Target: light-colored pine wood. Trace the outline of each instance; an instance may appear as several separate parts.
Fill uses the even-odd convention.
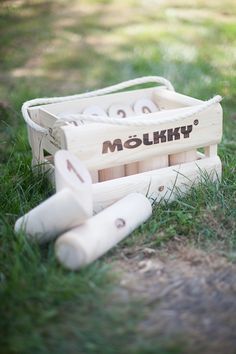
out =
[[[180,164],[187,162],[191,162],[197,160],[197,152],[194,148],[194,150],[192,150],[177,154],[171,154],[169,157],[169,162],[170,166]]]
[[[22,231],[25,232],[29,239],[42,243],[47,242],[53,239],[58,235],[63,233],[72,228],[77,226],[82,223],[92,215],[85,210],[83,202],[81,204],[80,197],[73,191],[66,188],[55,194],[17,220],[15,226],[15,231],[18,232]]]
[[[180,94],[176,92],[170,91],[163,87],[156,88],[151,88],[135,90],[118,93],[110,94],[87,98],[48,104],[29,108],[29,113],[33,121],[45,127],[52,127],[53,125],[60,117],[75,113],[82,113],[89,106],[94,105],[98,105],[106,111],[110,106],[112,102],[120,101],[124,104],[133,105],[139,100],[145,97],[154,101],[160,109],[165,110],[193,106],[202,103],[203,101],[184,95]],[[42,114],[40,113],[47,112],[48,116]]]
[[[57,115],[63,116],[67,114],[77,113],[81,113],[89,106],[93,105],[97,105],[106,111],[113,103],[118,102],[122,102],[123,105],[127,105],[132,106],[138,99],[142,99],[144,97],[152,98],[155,89],[155,92],[162,91],[166,91],[166,88],[159,86],[161,87],[155,88],[151,88],[141,89],[109,94],[103,95],[87,98],[74,99],[74,100],[56,103],[52,103],[41,106],[30,108],[30,112],[34,110],[38,110],[39,107],[47,111],[56,117]]]
[[[99,181],[101,182],[122,177],[125,175],[125,165],[121,165],[116,167],[105,169],[99,171]],[[133,112],[130,106],[119,102],[117,103],[113,103],[108,109],[108,115],[111,117],[115,117],[124,118],[128,116],[133,115]]]
[[[82,113],[86,115],[104,116],[108,116],[107,115],[104,109],[97,105],[91,105],[93,106],[89,106],[84,109]]]
[[[90,173],[92,180],[93,183],[98,183],[99,181],[99,172],[94,170],[93,170],[91,171],[90,172]]]
[[[125,167],[125,176],[133,175],[138,173],[138,171],[139,163],[137,162],[132,162],[134,163],[126,164]]]
[[[126,237],[136,228],[148,219],[152,213],[152,207],[148,199],[141,194],[133,193],[120,200],[100,213],[89,219],[82,225],[70,231],[58,238],[55,248],[57,258],[65,267],[70,269],[75,270],[87,265],[100,257],[119,242]]]
[[[163,111],[149,114],[158,117],[158,123],[154,126],[141,126],[130,127],[96,123],[79,127],[79,128],[67,126],[61,128],[62,134],[61,139],[62,145],[66,145],[66,148],[77,155],[86,165],[90,169],[100,169],[112,167],[156,157],[179,153],[199,148],[203,146],[216,144],[220,142],[222,135],[222,110],[220,104],[215,105],[200,113],[196,116],[183,119],[170,119],[171,111]],[[166,137],[169,129],[172,132],[179,127],[179,138],[177,141],[173,135],[172,141]],[[155,132],[165,132],[165,140],[163,143],[159,138],[159,143],[155,143]],[[182,126],[186,130],[188,126],[192,129],[187,138],[180,131]],[[133,137],[138,140],[139,146],[133,149]],[[148,145],[144,145],[144,134],[152,143]],[[109,146],[113,145],[113,153]],[[181,108],[185,112],[188,108]],[[121,147],[119,152],[117,146]],[[105,149],[104,144],[107,144]],[[129,131],[127,135],[127,128]]]
[[[111,105],[108,111],[110,117],[116,117],[125,118],[134,116],[135,112],[132,110],[131,106],[122,102],[120,103],[116,103]],[[136,163],[131,163],[133,164],[128,164],[123,166],[119,166],[117,169],[117,173],[118,177],[121,177],[138,173],[138,164]],[[106,180],[108,179],[104,179],[102,180]],[[110,179],[112,178],[107,178]]]
[[[124,165],[120,166],[118,166],[110,168],[99,170],[99,174],[98,172],[99,178],[99,182],[102,182],[123,177],[125,174]]]
[[[61,150],[56,152],[54,160],[55,170],[55,175],[56,191],[59,192],[65,188],[69,188],[75,192],[87,214],[91,216],[93,212],[92,189],[92,181],[91,176],[87,169],[84,165],[76,156],[65,150]]]
[[[205,180],[205,174],[209,174],[209,179],[215,182],[219,181],[221,177],[221,162],[218,156],[215,156],[210,158],[204,157],[201,159],[194,162],[185,163],[178,166],[172,166],[121,178],[116,180],[107,181],[106,183],[99,183],[92,186],[93,191],[94,209],[97,212],[105,208],[130,193],[135,192],[141,193],[147,195],[155,201],[159,202],[162,200],[169,202],[173,201],[182,192],[183,194],[188,192],[194,183],[198,183],[201,179]]]
[[[136,101],[145,97],[154,101],[162,111],[149,114],[155,118],[158,124],[152,127],[125,127],[94,123],[90,123],[79,126],[67,126],[58,129],[56,139],[53,133],[46,136],[42,139],[41,133],[36,133],[29,127],[29,139],[33,154],[33,160],[42,162],[49,161],[44,155],[45,150],[54,155],[57,149],[62,148],[67,149],[78,156],[85,164],[90,171],[95,171],[99,169],[108,169],[123,165],[130,166],[126,174],[134,172],[134,175],[119,178],[101,183],[95,183],[93,187],[95,202],[95,211],[100,210],[128,193],[136,190],[146,193],[148,185],[154,200],[159,201],[161,197],[170,202],[175,194],[166,194],[166,185],[161,185],[161,179],[171,184],[176,180],[176,169],[196,182],[201,174],[201,168],[211,174],[213,180],[217,182],[216,171],[220,177],[221,169],[221,164],[217,154],[217,144],[221,141],[222,131],[222,109],[219,103],[211,107],[204,112],[196,114],[192,118],[178,119],[172,119],[171,115],[186,112],[194,106],[202,103],[203,101],[161,88],[150,88],[100,96],[84,99],[80,99],[30,108],[29,112],[34,121],[50,129],[62,115],[70,113],[82,113],[85,108],[92,105],[97,105],[107,111],[110,106],[117,101],[133,106]],[[163,143],[148,145],[142,144],[134,149],[125,149],[124,144],[132,135],[142,139],[143,134],[152,134],[157,131],[189,125],[194,125],[190,138],[170,141]],[[147,172],[136,175],[137,161],[145,161],[169,155],[176,155],[188,153],[205,146],[205,155],[197,151],[197,162],[186,162],[188,158],[184,158],[185,162],[180,166],[166,167]],[[102,154],[102,145],[105,140],[113,141],[117,138],[121,139],[123,150],[110,153]],[[181,182],[179,174],[176,183],[178,187],[186,184],[186,192],[189,188],[185,181]],[[46,119],[41,115],[40,110],[46,111],[48,115]],[[48,165],[53,171],[53,167],[49,162]]]
[[[137,168],[139,173],[148,171],[168,166],[168,155],[163,156],[150,158],[148,158],[139,162]],[[137,115],[144,114],[148,114],[153,113],[159,111],[159,109],[158,105],[154,103],[151,99],[146,98],[142,98],[144,99],[137,100],[134,105],[133,109]],[[148,120],[148,115],[147,118]]]
[[[29,142],[32,150],[32,165],[33,167],[37,165],[42,164],[44,161],[44,155],[42,145],[42,143],[41,143],[44,137],[45,136],[41,133],[34,131],[32,128],[28,127]]]
[[[108,109],[108,113],[109,117],[116,118],[125,118],[129,117],[134,116],[134,111],[133,111],[131,106],[130,105],[123,102],[114,102],[116,103],[112,103]]]
[[[122,102],[120,103],[112,104],[109,109],[109,116],[114,117],[118,117],[125,118],[134,116],[134,112],[130,106]],[[131,163],[133,164],[128,164],[123,166],[119,166],[117,172],[118,177],[121,177],[138,173],[138,164],[136,163]],[[112,178],[107,178],[110,179]]]
[[[139,162],[138,167],[138,172],[144,172],[164,167],[168,166],[168,155],[157,157],[156,157],[149,159],[144,160]],[[134,111],[138,114],[143,114],[152,113],[158,111],[159,109],[158,105],[154,104],[158,102],[152,103],[154,102],[149,99],[142,99],[138,101],[137,101],[134,106]]]
[[[197,105],[202,103],[202,101],[194,98],[179,94],[173,94],[175,95],[169,94],[169,90],[155,91],[154,89],[153,96],[153,100],[159,105],[160,109],[171,109],[182,108],[190,106]],[[169,164],[170,166],[187,162],[195,161],[197,158],[197,153],[196,149],[193,150],[177,154],[171,154],[169,157]]]
[[[168,155],[163,155],[165,156],[161,156],[147,159],[148,160],[143,160],[139,162],[138,167],[139,173],[144,172],[155,170],[161,168],[168,167],[169,163]]]
[[[212,145],[205,147],[204,152],[207,157],[210,157],[217,156],[217,145],[215,144],[216,145]]]
[[[154,103],[151,99],[147,98],[143,98],[136,101],[133,106],[133,109],[136,115],[147,114],[159,111],[159,109],[158,105]]]
[[[176,109],[186,107],[195,106],[199,104],[203,103],[203,101],[186,95],[184,95],[174,91],[175,92],[164,89],[154,88],[153,92],[152,93],[151,98],[158,106],[160,110]]]

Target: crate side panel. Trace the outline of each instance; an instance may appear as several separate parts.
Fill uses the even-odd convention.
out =
[[[156,203],[165,200],[169,203],[189,191],[193,185],[206,180],[206,175],[212,181],[218,183],[221,178],[221,162],[218,156],[210,158],[206,158],[193,162],[169,167],[158,170],[143,173],[95,184],[93,186],[93,196],[95,208],[95,212],[98,212],[130,193],[135,192],[141,193],[147,196]]]
[[[201,147],[216,144],[220,142],[222,135],[222,110],[220,105],[216,104],[202,113],[183,119],[177,119],[169,121],[164,118],[159,120],[155,126],[137,127],[102,124],[96,123],[79,127],[72,127],[68,126],[62,127],[62,141],[64,146],[70,151],[83,160],[89,169],[99,169],[111,167],[143,160],[153,157],[187,151]]]

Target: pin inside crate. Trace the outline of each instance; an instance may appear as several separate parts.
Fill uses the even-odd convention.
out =
[[[140,192],[158,202],[162,199],[173,201],[179,193],[185,193],[195,184],[207,175],[211,180],[217,182],[221,177],[221,161],[217,154],[217,144],[221,142],[222,132],[222,109],[220,104],[221,96],[216,96],[208,101],[203,101],[175,92],[170,82],[163,78],[157,77],[149,77],[129,81],[104,89],[80,95],[48,99],[33,100],[25,103],[22,110],[24,117],[28,124],[28,134],[33,156],[33,165],[39,164],[53,172],[53,156],[58,149],[65,149],[75,154],[88,168],[92,176],[95,211],[99,211],[119,199],[132,192]],[[126,89],[134,85],[150,82],[162,83],[162,86],[115,92],[122,89]]]

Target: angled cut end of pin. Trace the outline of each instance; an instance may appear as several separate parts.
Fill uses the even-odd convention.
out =
[[[93,212],[92,187],[92,181],[91,176],[88,170],[81,160],[73,154],[66,150],[60,150],[56,152],[54,159],[55,169],[55,176],[56,188],[57,192],[61,191],[62,189],[67,188],[73,190],[78,197],[84,208],[88,213],[91,216]]]

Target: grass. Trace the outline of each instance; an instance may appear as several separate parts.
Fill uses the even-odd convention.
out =
[[[46,1],[40,0],[26,1],[2,1],[0,7],[0,114],[1,120],[0,143],[1,185],[0,206],[0,351],[5,354],[28,353],[141,353],[181,353],[184,347],[184,341],[162,335],[158,338],[147,338],[138,331],[138,324],[146,310],[140,311],[141,300],[135,303],[112,298],[119,276],[111,271],[111,262],[124,248],[137,245],[163,249],[176,236],[195,246],[222,254],[231,262],[235,262],[236,240],[236,145],[235,141],[236,125],[235,107],[236,89],[236,35],[236,8],[233,1],[194,1],[188,7],[184,1],[146,2],[135,0],[124,1],[73,0],[69,3],[62,0]],[[102,259],[78,273],[64,271],[54,258],[53,245],[41,248],[26,241],[24,235],[14,236],[13,227],[15,219],[54,192],[44,176],[33,174],[30,167],[31,155],[27,140],[26,128],[20,113],[20,107],[25,100],[35,97],[63,95],[100,87],[143,75],[162,75],[171,80],[178,91],[196,97],[207,99],[217,93],[224,96],[224,135],[219,152],[223,165],[223,179],[218,189],[207,182],[192,190],[191,194],[170,205],[158,206],[149,222],[142,226],[120,245]]]

